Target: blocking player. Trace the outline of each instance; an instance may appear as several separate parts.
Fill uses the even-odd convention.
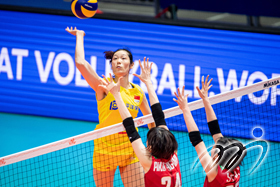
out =
[[[187,95],[184,95],[184,86],[181,92],[178,87],[178,95],[176,92],[174,93],[177,99],[173,99],[179,106],[183,113],[186,125],[188,129],[189,133],[189,137],[192,144],[195,148],[205,172],[206,172],[206,176],[204,184],[204,187],[238,187],[240,178],[240,165],[247,152],[246,148],[244,147],[242,143],[234,139],[224,137],[221,133],[217,118],[209,100],[208,95],[208,91],[213,85],[209,86],[212,80],[208,81],[209,75],[208,75],[204,84],[204,77],[202,77],[202,87],[200,90],[197,86],[196,88],[199,94],[203,101],[206,113],[208,125],[211,134],[215,143],[211,151],[211,157],[208,153],[204,143],[201,138],[200,133],[188,106]]]

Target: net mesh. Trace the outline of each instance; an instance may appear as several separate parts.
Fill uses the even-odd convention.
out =
[[[236,139],[243,143],[247,148],[247,154],[242,163],[241,170],[241,176],[239,184],[242,186],[278,186],[280,180],[277,176],[280,170],[278,166],[280,164],[280,160],[278,159],[280,151],[280,144],[279,142],[280,136],[279,132],[280,128],[280,102],[278,98],[276,105],[272,106],[270,103],[262,104],[254,104],[264,102],[261,99],[244,97],[240,103],[236,103],[235,99],[234,99],[213,105],[213,108],[218,118],[222,134],[227,137]],[[203,186],[206,175],[200,163],[195,164],[198,157],[195,150],[190,143],[188,134],[185,132],[173,132],[180,143],[179,144],[178,154],[182,176],[182,182],[183,186]],[[192,111],[192,113],[202,135],[201,136],[207,148],[211,148],[214,144],[213,138],[209,133],[206,117],[204,108]],[[167,119],[167,123],[184,124],[184,119],[182,115],[180,115]],[[256,92],[255,95],[260,95],[264,93]],[[183,126],[181,130],[185,130]],[[280,91],[277,91],[278,96]]]
[[[277,186],[280,181],[278,176],[280,160],[280,134],[278,133],[280,129],[280,99],[279,101],[280,90],[275,87],[269,89],[255,92],[244,96],[240,99],[236,98],[213,104],[213,108],[218,118],[222,134],[227,137],[231,137],[237,139],[243,143],[248,148],[247,155],[243,161],[243,165],[240,167],[241,171],[240,186]],[[68,147],[55,151],[7,165],[5,157],[0,159],[0,186],[95,186],[93,175],[93,160],[94,141],[89,141],[75,145],[75,138],[67,140]],[[184,115],[180,114],[166,119],[168,125],[175,136],[179,145],[178,152],[183,186],[203,186],[206,175],[200,163],[196,164],[197,154],[190,142],[183,116]],[[209,132],[207,124],[205,110],[202,108],[191,111],[202,135],[202,138],[207,148],[212,147],[214,142]],[[125,181],[125,176],[121,179],[122,170],[116,169],[113,186],[122,186]],[[139,133],[145,146],[148,129],[144,127],[139,127]],[[95,176],[95,180],[107,181],[106,176],[105,175]],[[127,170],[136,180],[133,170]],[[116,128],[112,128],[115,133],[123,131]],[[24,155],[23,153],[13,156]]]

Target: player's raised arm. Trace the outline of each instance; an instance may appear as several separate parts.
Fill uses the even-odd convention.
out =
[[[149,57],[146,62],[146,58],[144,58],[144,61],[142,66],[140,59],[139,61],[139,65],[141,69],[141,73],[140,75],[134,74],[133,75],[139,78],[146,86],[148,91],[151,109],[152,109],[152,113],[156,126],[158,127],[166,128],[168,131],[168,127],[166,125],[164,114],[153,86],[150,75],[151,70],[153,62],[149,64]]]
[[[148,115],[152,113],[151,110],[150,106],[146,97],[144,93],[143,96],[143,100],[140,106],[139,107],[143,115]],[[147,124],[149,129],[156,127],[155,123],[153,122],[148,124]]]
[[[99,87],[103,89],[111,92],[115,99],[122,119],[123,119],[123,124],[126,130],[126,132],[128,136],[134,150],[139,160],[145,171],[149,170],[152,162],[150,158],[146,148],[142,142],[141,138],[136,129],[134,123],[133,118],[132,118],[130,113],[124,103],[120,93],[120,82],[123,77],[120,77],[117,83],[114,83],[111,73],[110,75],[110,80],[109,82],[106,78],[105,81],[106,81],[105,85],[100,85]]]
[[[203,101],[204,106],[206,113],[207,120],[208,124],[209,130],[215,142],[220,138],[223,137],[220,130],[217,118],[210,102],[208,96],[208,90],[212,87],[211,83],[212,79],[208,81],[209,77],[209,74],[206,78],[205,83],[204,80],[204,76],[202,76],[202,82],[201,80],[202,86],[202,87],[200,90],[197,86],[196,88],[199,94],[199,95]]]
[[[178,89],[178,95],[175,91],[174,93],[177,99],[173,99],[179,106],[180,108],[183,112],[184,119],[189,133],[189,137],[192,144],[195,148],[198,155],[203,168],[209,178],[212,179],[217,175],[217,171],[216,169],[217,165],[213,167],[211,167],[213,163],[211,156],[208,154],[207,149],[202,139],[198,128],[195,122],[188,105],[188,98],[187,100],[188,95],[184,96],[184,91],[185,87],[183,87],[181,92],[179,88]]]
[[[141,62],[139,58],[139,65],[141,69],[141,73],[140,75],[136,74],[132,74],[135,76],[139,78],[146,86],[148,91],[150,103],[151,106],[157,103],[159,103],[159,101],[154,89],[153,86],[150,75],[151,70],[153,63],[149,63],[149,59],[148,57],[146,62],[146,57],[144,57],[143,65],[142,66]]]
[[[84,44],[84,40],[85,32],[82,30],[75,29],[77,28],[75,26],[74,30],[71,26],[71,28],[67,27],[65,30],[76,37],[75,59],[75,62],[76,66],[83,76],[87,82],[91,87],[91,88],[97,92],[99,88],[98,85],[103,84],[103,82],[102,78],[97,75],[97,74],[91,66],[85,59]]]

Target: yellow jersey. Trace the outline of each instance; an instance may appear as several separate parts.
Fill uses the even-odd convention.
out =
[[[133,153],[133,149],[125,131],[111,135],[101,138],[94,140],[94,151],[102,154],[115,155],[129,155]],[[99,120],[99,124],[97,125],[95,130],[110,126],[119,123],[123,121],[120,115],[114,96],[109,92],[105,98],[97,102],[98,106]],[[120,87],[120,93],[123,100],[132,117],[134,118],[137,117],[138,112],[144,96],[141,87],[135,84],[130,83],[133,88],[127,89]]]

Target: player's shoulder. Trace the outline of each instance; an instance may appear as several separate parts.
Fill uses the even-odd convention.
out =
[[[141,87],[137,84],[131,83],[132,86],[136,89],[142,94],[144,93]]]
[[[218,176],[217,174],[216,178],[219,182],[225,186],[226,186],[234,184],[239,183],[240,177],[240,170],[239,166],[236,168],[231,172],[226,169],[221,168],[223,167],[218,166]]]

